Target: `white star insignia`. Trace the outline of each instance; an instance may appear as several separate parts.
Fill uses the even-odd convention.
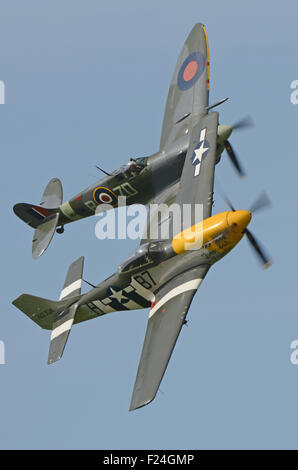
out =
[[[207,141],[205,141],[206,129],[207,128],[201,129],[199,145],[194,151],[193,159],[192,160],[192,164],[195,165],[194,177],[195,176],[199,175],[201,163],[205,155],[208,151],[209,149],[209,145]]]
[[[110,291],[112,292],[112,296],[111,294],[110,297],[111,299],[115,299],[120,303],[122,303],[122,299],[123,300],[127,302],[129,299],[122,294],[122,290],[117,291],[110,287]]]

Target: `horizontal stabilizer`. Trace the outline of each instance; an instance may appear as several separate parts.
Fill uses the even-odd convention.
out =
[[[38,325],[45,329],[52,330],[48,364],[52,363],[60,359],[63,353],[70,330],[75,319],[75,315],[79,306],[78,302],[81,297],[82,271],[83,271],[84,257],[81,257],[74,262],[70,266],[67,273],[63,288],[58,301],[54,301],[26,294],[22,294],[12,302],[17,308],[23,312]]]
[[[51,330],[53,322],[56,316],[63,311],[70,305],[76,301],[81,297],[79,296],[71,299],[66,299],[62,301],[54,301],[31,295],[27,294],[22,294],[16,299],[11,303],[24,313],[32,320],[42,328],[45,329]]]
[[[52,239],[56,229],[58,222],[59,217],[59,213],[57,213],[36,228],[34,234],[32,244],[32,257],[35,259],[39,258],[42,255],[49,245]]]
[[[80,295],[81,291],[82,279],[84,261],[84,257],[82,256],[71,264],[68,270],[62,291],[61,292],[59,300],[60,300]]]
[[[19,203],[14,205],[13,209],[15,214],[22,220],[32,228],[36,228],[52,215],[58,211],[52,209],[48,209],[44,207],[39,206],[25,203]]]
[[[56,317],[53,326],[50,345],[48,360],[48,364],[58,361],[62,356],[74,319],[78,306],[76,302]]]
[[[58,361],[62,356],[78,307],[78,303],[74,303],[68,308],[57,314],[53,322],[50,347],[48,359],[48,364]],[[60,301],[64,301],[67,299],[72,299],[80,295],[81,291],[84,257],[82,256],[70,265],[66,277],[63,288],[60,295]]]
[[[46,208],[57,208],[62,204],[63,194],[62,184],[60,180],[57,178],[52,178],[48,184],[45,189],[41,200],[40,205]]]
[[[49,245],[57,227],[59,218],[59,207],[61,204],[63,195],[62,184],[58,178],[53,178],[48,184],[45,189],[39,206],[25,203],[19,203],[14,205],[13,209],[16,215],[27,224],[33,228],[36,229],[33,237],[32,248],[32,255],[35,260],[42,255]]]

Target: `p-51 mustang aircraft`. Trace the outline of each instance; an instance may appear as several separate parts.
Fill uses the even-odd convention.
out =
[[[148,157],[132,159],[118,170],[110,174],[106,173],[105,177],[66,202],[62,203],[63,194],[61,181],[57,178],[53,178],[46,187],[39,206],[25,203],[19,203],[14,206],[14,213],[35,230],[32,245],[32,255],[35,259],[42,255],[49,245],[55,232],[62,234],[66,224],[95,214],[112,206],[117,208],[119,196],[125,196],[127,205],[138,203],[148,205],[166,189],[171,188],[172,195],[176,196],[190,141],[191,131],[194,124],[212,108],[226,101],[225,98],[209,107],[209,57],[207,37],[205,27],[200,24],[196,24],[186,41],[177,63],[169,91],[163,124],[159,151]],[[249,119],[244,119],[232,126],[218,125],[216,140],[216,164],[220,161],[221,155],[225,148],[238,174],[243,177],[244,172],[228,139],[233,130],[248,127],[251,123]],[[204,147],[197,149],[197,158],[204,157]]]
[[[147,230],[138,250],[120,265],[117,272],[85,294],[81,294],[82,274],[84,257],[79,258],[70,266],[59,300],[53,301],[25,294],[19,297],[12,303],[41,327],[52,331],[48,360],[49,364],[61,359],[72,325],[115,311],[150,308],[148,324],[130,406],[130,411],[143,406],[154,399],[193,298],[211,266],[223,257],[246,235],[264,266],[269,266],[270,260],[247,227],[254,212],[269,204],[263,195],[249,211],[236,209],[228,202],[230,210],[212,216],[214,176],[215,166],[218,160],[219,130],[217,112],[209,112],[208,101],[209,79],[209,61],[206,31],[203,25],[197,24],[190,33],[178,61],[171,83],[161,141],[162,152],[151,159],[157,163],[165,159],[166,163],[164,167],[177,176],[181,172],[180,184],[175,188],[171,187],[161,192],[157,201],[169,205],[175,202],[181,209],[186,205],[202,204],[203,218],[191,225],[180,225],[170,224],[171,229],[169,238],[149,239]],[[158,216],[148,217],[148,226],[155,225],[158,230],[161,223]],[[158,184],[162,185],[163,171]],[[60,211],[55,217],[61,217]]]

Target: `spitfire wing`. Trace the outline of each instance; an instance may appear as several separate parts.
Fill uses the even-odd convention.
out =
[[[160,150],[163,150],[171,145],[175,141],[186,134],[194,125],[200,115],[205,113],[209,98],[209,60],[208,41],[205,27],[198,22],[193,28],[186,40],[177,62],[170,86],[165,110],[160,143]]]
[[[170,358],[192,300],[198,288],[208,271],[209,266],[201,266],[184,273],[171,280],[163,286],[157,294],[157,300],[151,308],[142,352],[137,374],[130,406],[130,410],[134,410],[147,404],[153,400],[156,394]]]

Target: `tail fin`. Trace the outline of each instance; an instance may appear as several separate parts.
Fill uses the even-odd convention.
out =
[[[70,265],[60,297],[59,301],[53,301],[25,294],[20,296],[12,302],[17,307],[36,323],[43,328],[52,330],[50,347],[48,359],[48,365],[60,359],[63,353],[78,307],[78,301],[80,298],[84,257],[81,257]]]
[[[48,218],[57,212],[57,209],[48,209],[41,206],[24,203],[19,203],[14,205],[13,209],[15,214],[22,220],[32,228],[36,228],[46,221]]]
[[[59,179],[53,178],[48,184],[45,189],[40,204],[40,206],[23,203],[16,204],[13,208],[15,214],[30,226],[35,228],[32,245],[32,255],[35,259],[42,255],[49,245],[55,232],[58,222],[59,216],[58,207],[61,205],[63,196],[62,185]]]
[[[52,326],[55,316],[62,312],[64,310],[72,303],[74,303],[69,300],[59,301],[54,301],[26,294],[22,294],[16,299],[12,303],[20,310],[24,313],[32,320],[42,328],[45,329],[51,330]]]

